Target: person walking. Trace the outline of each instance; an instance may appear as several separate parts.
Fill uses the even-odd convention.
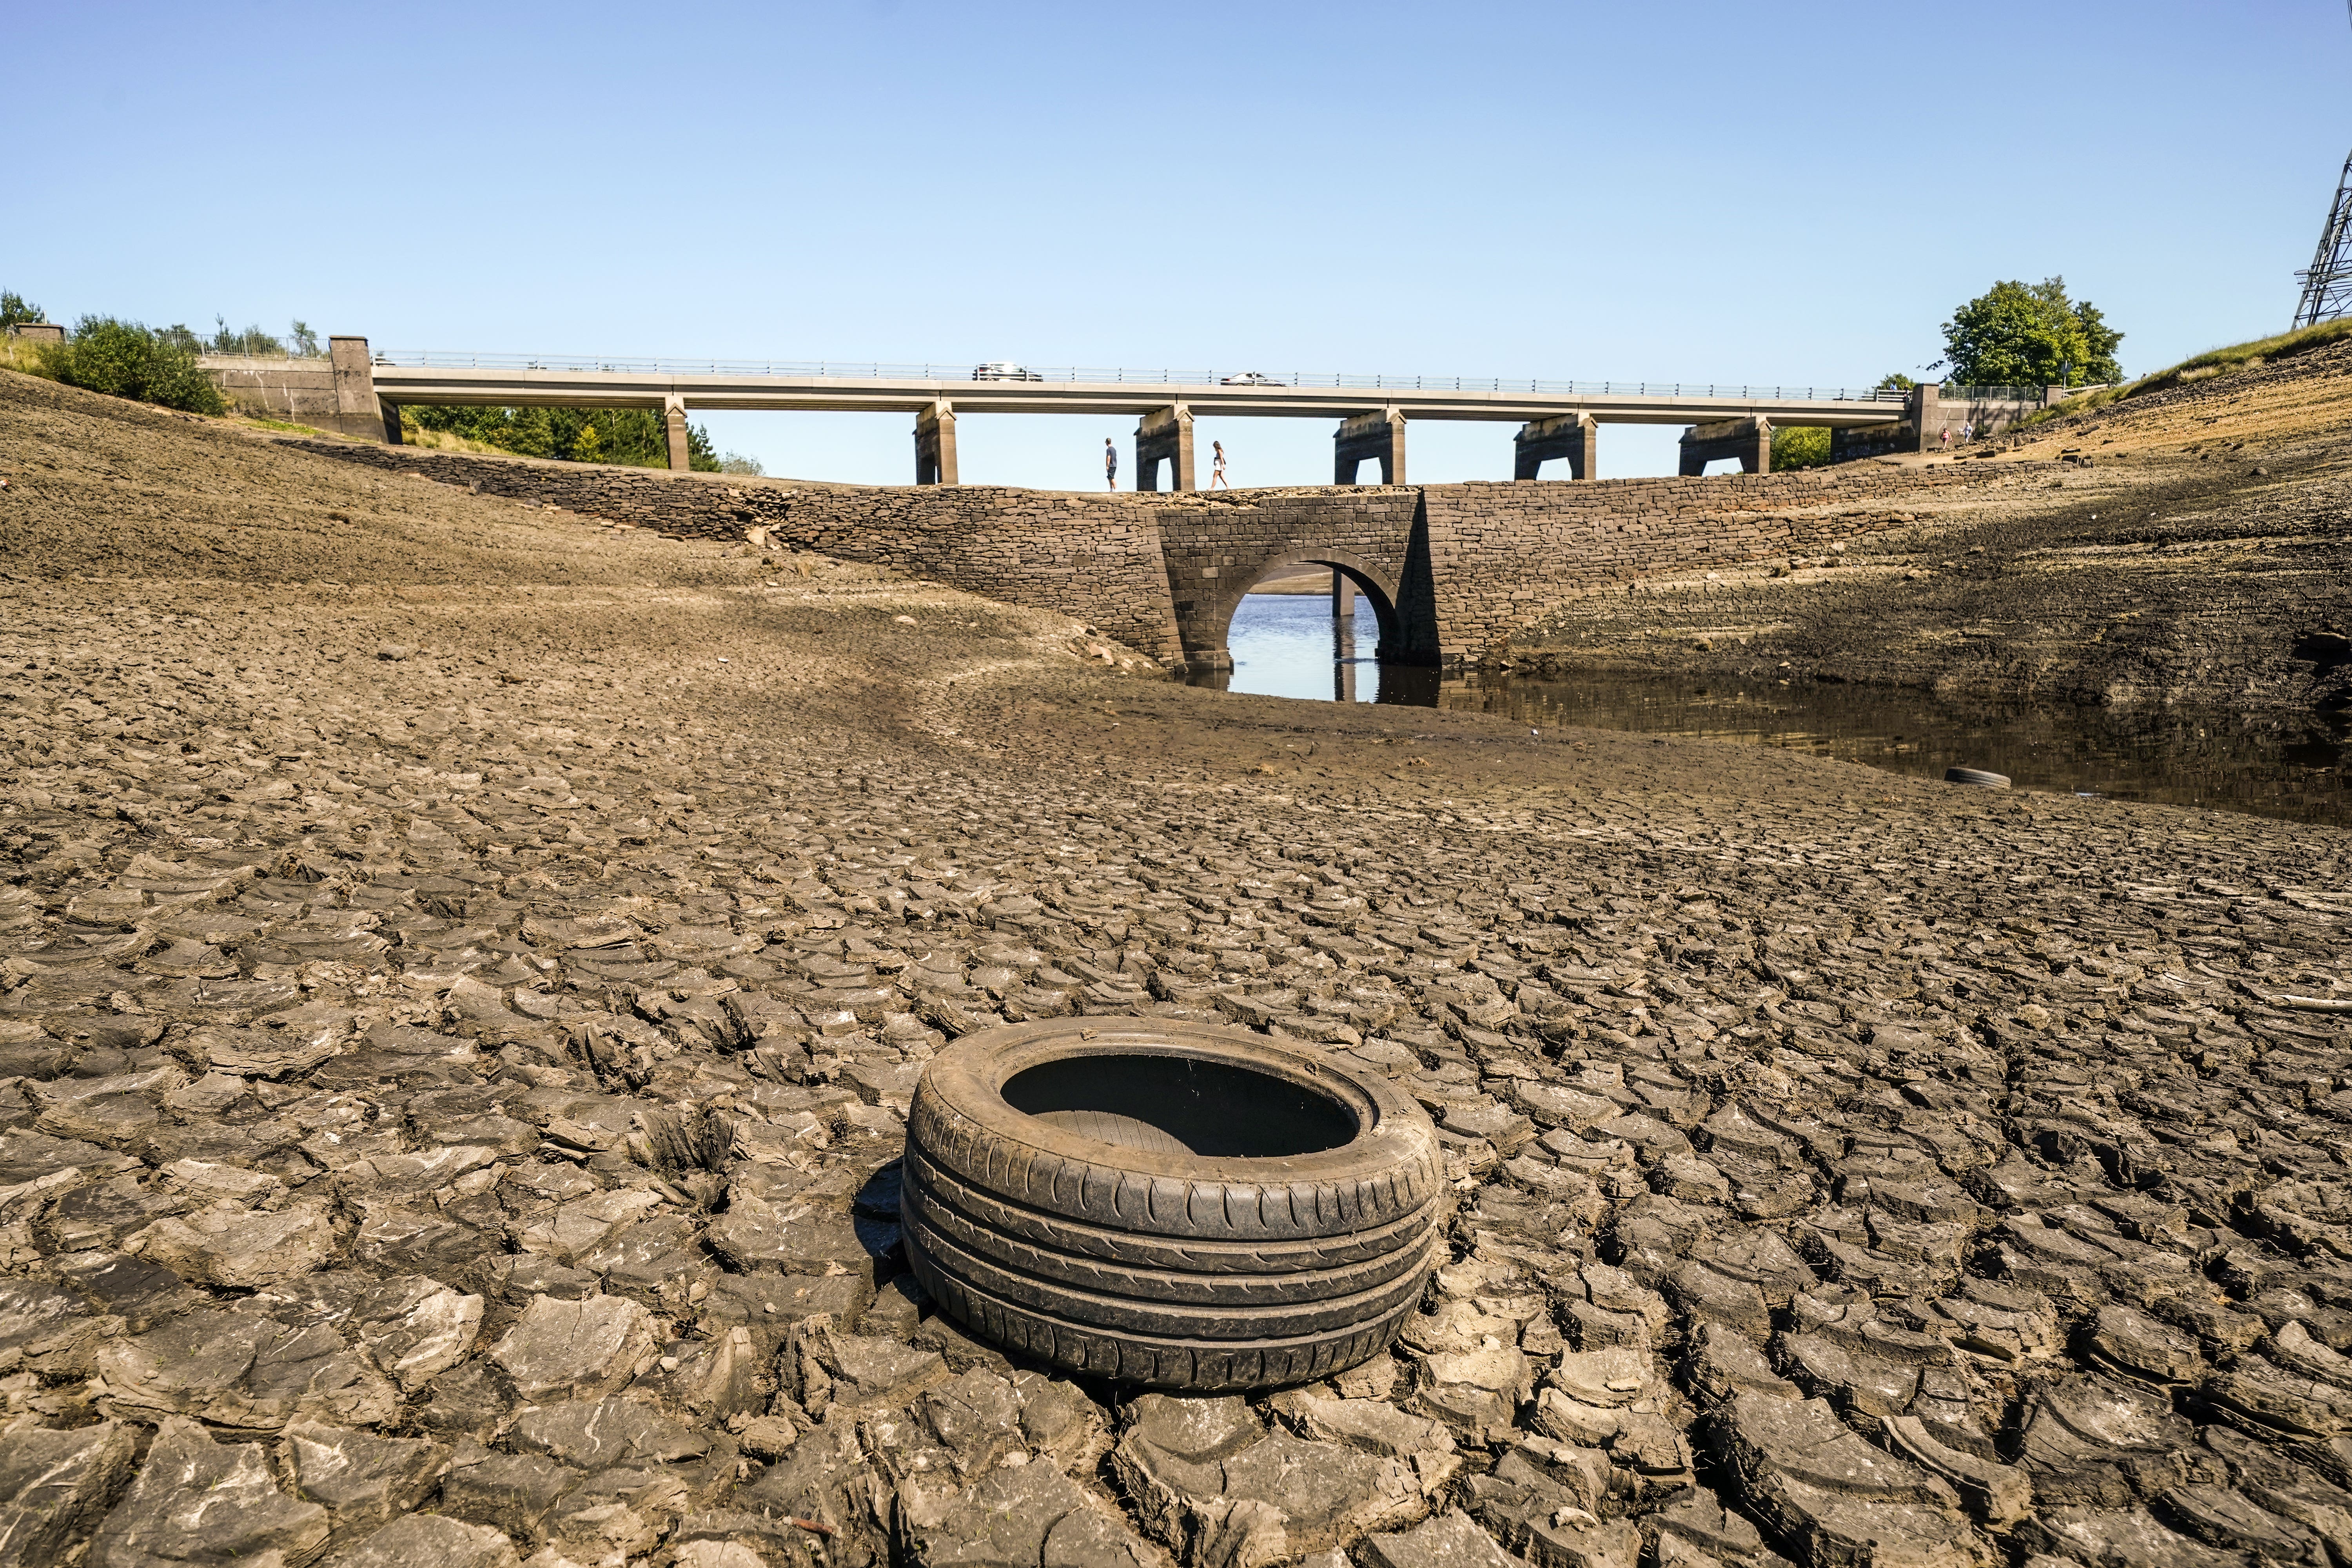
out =
[[[1220,441],[1213,441],[1213,471],[1211,488],[1231,488],[1226,476],[1226,458]]]
[[[1118,456],[1114,440],[1107,437],[1105,448],[1105,466],[1108,489],[1116,492],[1117,487]]]

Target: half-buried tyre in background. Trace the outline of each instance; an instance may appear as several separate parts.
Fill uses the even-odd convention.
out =
[[[1240,1030],[1152,1019],[1083,1017],[970,1035],[930,1063],[912,1101],[901,1202],[907,1247],[918,1279],[970,1331],[1070,1371],[1163,1388],[1234,1391],[1328,1377],[1382,1351],[1416,1305],[1443,1252],[1450,1204],[1435,1131],[1419,1106],[1386,1081],[1344,1072],[1318,1052]]]

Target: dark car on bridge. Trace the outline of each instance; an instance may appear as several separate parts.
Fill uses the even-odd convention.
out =
[[[1006,381],[1042,382],[1045,378],[1042,374],[1028,369],[1022,365],[1006,362],[998,362],[976,366],[971,378],[976,381]]]

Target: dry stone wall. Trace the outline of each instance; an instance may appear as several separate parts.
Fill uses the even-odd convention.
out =
[[[1308,488],[1196,494],[1085,494],[981,486],[860,487],[562,463],[353,443],[293,441],[314,453],[688,537],[739,540],[756,526],[780,543],[929,577],[1005,602],[1063,612],[1160,659],[1220,655],[1232,615],[1249,585],[1276,565],[1328,559],[1346,566],[1385,600],[1391,658],[1448,666],[1475,661],[1509,634],[1602,584],[1811,550],[1912,521],[1899,506],[1936,490],[2016,481],[2019,467],[1864,465],[1800,473],[1580,482],[1495,482],[1412,487]]]
[[[679,537],[740,541],[755,526],[780,543],[939,580],[1001,601],[1066,613],[1157,658],[1180,655],[1152,500],[1164,507],[1169,499],[1078,495],[986,486],[881,488],[815,484],[328,442],[296,442],[306,451],[651,529]]]
[[[1841,541],[1906,525],[1913,519],[1902,507],[1927,491],[2013,482],[2018,465],[1994,469],[1972,464],[1925,467],[1874,464],[1776,474],[1546,483],[1483,482],[1421,488],[1442,662],[1475,661],[1512,632],[1603,584],[1822,549]]]

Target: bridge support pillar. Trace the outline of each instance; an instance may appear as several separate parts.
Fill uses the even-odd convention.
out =
[[[1351,416],[1343,421],[1335,434],[1335,485],[1355,486],[1361,462],[1375,459],[1380,465],[1381,485],[1406,485],[1404,416],[1393,407]]]
[[[334,400],[334,426],[342,434],[362,438],[398,440],[397,416],[387,421],[384,405],[375,394],[368,340],[360,336],[331,336],[329,341],[329,363]]]
[[[1135,489],[1139,492],[1158,491],[1160,467],[1164,460],[1172,466],[1172,489],[1180,492],[1196,489],[1192,416],[1188,406],[1181,404],[1150,413],[1139,422],[1135,434]]]
[[[1772,425],[1761,416],[1692,426],[1681,438],[1678,473],[1685,477],[1702,475],[1710,461],[1737,458],[1744,473],[1769,472]]]
[[[918,414],[914,433],[916,455],[916,483],[919,485],[955,485],[959,483],[954,414],[950,403],[941,399]]]
[[[1335,567],[1332,573],[1332,613],[1335,618],[1352,619],[1356,590],[1353,580]]]
[[[1569,460],[1571,479],[1582,481],[1597,478],[1597,425],[1591,416],[1581,413],[1533,421],[1523,426],[1516,437],[1514,481],[1537,479],[1542,461],[1561,458]]]
[[[682,396],[673,395],[665,398],[663,408],[669,470],[680,472],[690,471],[691,455],[686,410]]]
[[[1906,426],[1832,426],[1830,433],[1830,459],[1832,465],[1916,449],[1916,433]]]
[[[387,400],[378,398],[378,408],[382,425],[383,441],[390,445],[404,445],[401,406]]]

